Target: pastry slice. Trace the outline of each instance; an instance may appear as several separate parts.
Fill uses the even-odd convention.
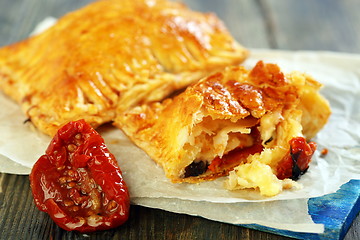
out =
[[[164,168],[166,176],[174,182],[183,182],[196,183],[207,180],[211,180],[230,174],[226,187],[230,189],[259,188],[262,195],[273,196],[280,192],[283,187],[290,186],[292,181],[283,179],[297,179],[306,171],[312,155],[316,148],[316,143],[307,143],[306,136],[311,137],[323,127],[330,114],[329,104],[318,92],[321,85],[309,76],[296,72],[286,75],[274,64],[265,64],[260,61],[250,72],[242,67],[230,67],[205,78],[193,85],[177,96],[159,103],[149,104],[136,107],[124,113],[119,112],[114,124],[122,129],[126,134],[156,162]],[[311,114],[313,121],[308,121]]]
[[[62,17],[53,27],[40,34],[0,49],[0,89],[20,104],[24,112],[36,127],[47,134],[53,135],[60,126],[70,121],[83,118],[94,127],[114,119],[116,108],[125,110],[129,107],[148,102],[160,100],[174,91],[180,89],[201,78],[228,65],[240,64],[247,55],[247,50],[234,40],[220,20],[214,15],[192,11],[180,3],[163,0],[100,0]]]

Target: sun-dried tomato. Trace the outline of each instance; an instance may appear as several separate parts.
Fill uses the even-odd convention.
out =
[[[36,206],[42,211],[47,212],[57,225],[66,230],[75,230],[81,232],[88,232],[113,228],[123,224],[128,218],[130,205],[128,189],[123,179],[121,171],[114,156],[109,151],[104,142],[103,138],[87,123],[83,120],[78,120],[67,124],[60,129],[54,137],[46,151],[46,154],[40,157],[33,167],[30,177],[31,188]]]
[[[277,169],[277,177],[280,179],[290,178],[296,180],[300,178],[300,176],[306,172],[309,166],[312,156],[316,149],[316,143],[312,142],[307,143],[305,137],[296,137],[290,140],[290,151],[280,162]]]

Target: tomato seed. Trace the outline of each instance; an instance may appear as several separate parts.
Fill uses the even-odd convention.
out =
[[[77,146],[79,146],[83,144],[82,134],[81,133],[77,133],[79,134],[76,134],[74,138],[75,138],[74,144]]]
[[[78,140],[82,138],[82,135],[83,134],[79,133],[75,135],[75,139],[79,139]]]
[[[88,200],[87,199],[86,204],[87,205],[83,204],[84,206],[84,208],[91,208],[92,210],[93,202],[89,200]]]
[[[70,189],[67,195],[68,195],[68,197],[72,199],[77,197],[80,196],[79,191],[77,189],[73,188],[71,189]]]
[[[77,146],[73,144],[69,144],[68,146],[67,144],[67,148],[69,152],[74,152],[76,150]]]
[[[76,184],[75,182],[69,182],[67,186],[69,187],[67,188],[73,188],[77,185]]]
[[[60,177],[59,179],[59,183],[62,185],[66,183],[67,181],[66,177]]]
[[[75,212],[80,210],[80,207],[78,206],[74,206],[70,209]]]
[[[66,207],[69,207],[74,205],[74,202],[70,200],[66,200],[63,202]]]
[[[117,208],[118,207],[118,203],[116,201],[112,200],[111,200],[107,206],[106,204],[106,211],[110,213],[114,212]]]
[[[96,183],[94,179],[90,179],[90,186],[92,189],[97,188],[98,185]]]
[[[89,194],[89,195],[91,199],[92,204],[91,207],[92,210],[99,211],[101,207],[101,205],[100,192],[95,189],[93,189]]]
[[[71,169],[71,170],[66,171],[66,174],[71,177],[77,177],[78,175],[77,171]]]
[[[88,223],[92,225],[98,225],[101,220],[102,222],[103,217],[95,214],[93,215],[91,215],[88,217],[87,218]]]
[[[80,177],[79,176],[78,172],[74,170],[71,169],[71,170],[64,171],[66,172],[63,174],[67,175],[67,180],[70,181],[78,181]]]
[[[106,196],[104,192],[101,192],[102,205],[104,206],[108,204],[109,202],[109,201]]]
[[[81,225],[85,224],[86,222],[85,218],[81,217],[75,217],[75,219],[77,219]]]
[[[64,164],[63,166],[58,167],[57,170],[60,171],[64,169],[65,168]]]

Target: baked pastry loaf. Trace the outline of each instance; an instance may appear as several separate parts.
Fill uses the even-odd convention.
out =
[[[282,73],[276,64],[264,64],[261,60],[250,72],[242,67],[230,67],[205,78],[193,85],[177,96],[159,103],[150,104],[136,107],[124,113],[119,112],[114,124],[119,127],[141,148],[154,160],[164,168],[166,176],[174,182],[185,182],[194,183],[217,178],[221,176],[230,175],[227,184],[228,189],[251,188],[259,188],[262,195],[273,196],[280,192],[282,188],[292,186],[293,181],[284,179],[296,179],[307,170],[310,159],[316,147],[315,143],[307,143],[303,131],[311,137],[323,127],[330,114],[329,104],[318,92],[321,85],[309,76],[296,72],[286,75]],[[311,114],[313,121],[308,121]],[[301,124],[305,121],[304,130]]]
[[[212,72],[227,66],[241,63],[247,55],[247,50],[235,41],[218,18],[212,14],[207,14],[191,11],[184,4],[163,0],[100,0],[64,16],[52,27],[41,34],[0,49],[0,89],[20,104],[22,109],[34,124],[45,133],[53,135],[60,126],[70,121],[83,118],[94,127],[114,119],[116,108],[124,110],[137,104],[160,100],[175,90],[180,89]]]

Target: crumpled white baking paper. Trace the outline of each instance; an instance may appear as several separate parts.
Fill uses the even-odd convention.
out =
[[[235,224],[248,224],[252,223],[275,228],[300,232],[321,233],[324,228],[322,224],[315,224],[308,213],[307,202],[308,198],[335,192],[343,184],[352,179],[360,179],[360,111],[358,105],[360,101],[360,55],[326,52],[310,52],[302,51],[298,52],[258,49],[252,49],[250,58],[243,64],[249,68],[253,67],[258,60],[279,64],[284,72],[289,72],[295,70],[308,73],[325,85],[321,92],[329,101],[333,112],[328,123],[314,140],[318,145],[318,150],[313,158],[308,171],[299,181],[304,187],[297,191],[288,190],[272,198],[261,197],[258,192],[249,190],[228,191],[223,188],[224,177],[213,181],[197,184],[173,184],[165,176],[162,168],[158,166],[141,150],[134,145],[120,130],[108,125],[102,126],[98,130],[103,137],[110,150],[116,156],[130,190],[132,203],[174,212],[200,216],[217,221]],[[24,123],[26,117],[21,111],[19,106],[0,92],[0,134],[0,172],[19,174],[29,174],[34,163],[44,152],[51,139],[38,131],[29,123]],[[319,151],[324,148],[328,148],[329,152],[325,157],[321,157]]]
[[[298,182],[304,185],[303,189],[292,191],[286,191],[273,198],[263,198],[255,191],[228,191],[223,188],[224,178],[199,184],[173,184],[164,175],[162,168],[158,166],[141,150],[131,143],[120,130],[108,125],[98,128],[109,148],[117,158],[125,179],[128,183],[133,203],[175,212],[201,216],[218,221],[236,224],[244,224],[253,223],[276,228],[302,232],[322,232],[323,226],[319,224],[314,224],[307,212],[307,199],[334,192],[343,184],[352,179],[360,179],[360,111],[357,105],[360,101],[360,56],[348,54],[324,52],[296,52],[269,50],[259,50],[253,49],[250,57],[244,64],[250,68],[260,59],[266,62],[278,63],[285,72],[296,70],[308,73],[324,85],[322,93],[330,102],[333,112],[328,123],[314,140],[318,145],[318,149],[310,165],[309,170]],[[24,123],[26,117],[21,111],[18,105],[2,94],[0,100],[2,108],[0,115],[0,158],[1,162],[0,171],[17,174],[28,174],[38,157],[44,153],[50,139],[32,127],[31,123]],[[329,152],[325,157],[321,157],[319,151],[324,148],[328,148]],[[282,216],[292,216],[286,218]]]

